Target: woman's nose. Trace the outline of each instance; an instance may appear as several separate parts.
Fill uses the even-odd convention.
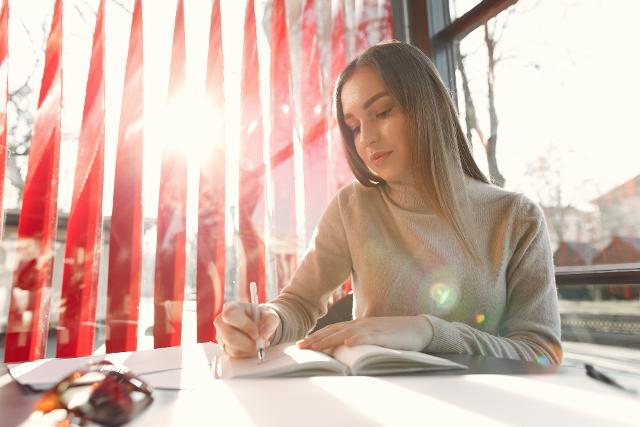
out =
[[[373,143],[377,140],[377,132],[374,126],[370,125],[366,125],[363,123],[360,130],[360,142],[364,147]]]

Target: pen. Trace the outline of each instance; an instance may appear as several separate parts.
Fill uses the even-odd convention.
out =
[[[623,390],[629,393],[636,395],[638,394],[637,390],[623,386],[610,377],[598,370],[591,364],[585,364],[586,374],[590,377],[594,379],[605,383]]]
[[[260,311],[258,302],[257,287],[255,282],[250,282],[250,294],[251,302],[253,310],[253,319],[255,323],[259,326],[260,322]],[[262,337],[258,336],[256,340],[256,345],[258,356],[259,363],[263,361],[265,356],[265,346],[264,341]]]

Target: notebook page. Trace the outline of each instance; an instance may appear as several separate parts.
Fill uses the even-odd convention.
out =
[[[257,357],[236,359],[223,356],[221,363],[221,378],[225,379],[236,378],[250,378],[280,376],[305,376],[335,374],[340,375],[346,374],[347,368],[339,362],[323,353],[310,350],[299,349],[295,343],[283,343],[272,347],[267,348],[265,360],[259,364]]]
[[[467,368],[466,366],[438,357],[414,351],[399,350],[391,349],[373,345],[360,345],[352,347],[344,346],[339,347],[334,353],[334,358],[340,361],[351,368],[352,373],[367,375],[423,371],[429,370]]]

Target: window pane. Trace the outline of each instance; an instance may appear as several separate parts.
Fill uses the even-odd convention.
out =
[[[575,341],[606,345],[615,345],[639,349],[638,361],[640,361],[640,316],[638,316],[640,285],[601,285],[592,284],[577,286],[561,286],[559,290],[562,330],[562,338],[566,341]]]
[[[640,138],[637,131],[637,101],[640,97],[640,55],[636,54],[640,30],[635,21],[640,12],[640,3],[634,0],[611,2],[559,0],[521,1],[471,33],[453,47],[456,54],[456,88],[461,120],[472,143],[475,158],[483,170],[506,189],[524,193],[544,208],[556,266],[590,267],[615,264],[619,267],[640,267]],[[640,285],[598,285],[559,287],[563,340],[569,344],[566,349],[576,361],[595,348],[601,351],[609,346],[627,347],[624,351],[640,348]],[[640,362],[640,351],[635,350],[634,356],[624,359]],[[615,350],[606,353],[619,360]]]
[[[466,13],[482,1],[478,0],[449,0],[449,9],[451,20],[452,21]]]
[[[557,265],[632,264],[640,262],[640,149],[636,127],[637,100],[640,96],[640,81],[635,77],[640,67],[640,55],[633,54],[640,32],[633,18],[640,10],[640,4],[633,0],[620,1],[615,3],[588,1],[546,1],[520,2],[465,37],[456,48],[458,52],[457,90],[461,116],[472,142],[476,159],[484,170],[507,189],[523,192],[540,204],[545,212]],[[489,156],[491,145],[495,143],[495,155]]]

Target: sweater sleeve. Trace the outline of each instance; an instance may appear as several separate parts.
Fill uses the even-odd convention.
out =
[[[432,340],[424,351],[438,353],[455,353],[478,354],[504,358],[518,359],[548,364],[560,364],[562,360],[562,352],[560,338],[560,320],[552,255],[547,228],[542,211],[537,205],[521,195],[519,214],[516,223],[517,241],[506,271],[507,299],[500,336],[495,336],[459,322],[449,322],[432,315],[425,315],[432,325],[434,332]]]
[[[327,302],[332,292],[348,278],[353,268],[340,208],[341,197],[346,195],[341,191],[332,200],[322,216],[312,238],[306,253],[299,267],[295,273],[289,285],[283,289],[277,297],[265,305],[275,311],[281,319],[280,325],[271,339],[271,343],[294,341],[302,338],[314,327],[317,319],[327,313]]]

